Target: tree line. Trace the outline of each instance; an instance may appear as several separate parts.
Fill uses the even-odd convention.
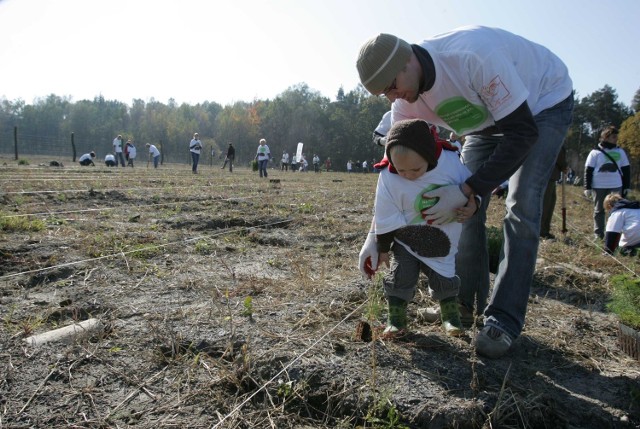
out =
[[[217,157],[225,153],[229,142],[234,144],[238,163],[248,163],[254,156],[260,138],[265,138],[275,160],[279,161],[282,151],[294,153],[298,142],[303,142],[307,159],[317,153],[323,161],[330,156],[335,169],[343,169],[348,160],[381,159],[383,149],[372,144],[372,132],[390,106],[387,98],[372,96],[360,85],[347,93],[340,87],[334,102],[302,83],[289,88],[273,99],[238,102],[224,106],[214,102],[205,102],[194,105],[178,104],[172,99],[166,104],[152,99],[146,102],[136,98],[130,106],[123,102],[102,97],[74,102],[69,98],[52,94],[28,104],[21,100],[0,99],[0,153],[13,153],[15,126],[19,130],[18,137],[21,153],[66,156],[71,159],[70,136],[72,132],[79,151],[95,150],[100,157],[110,151],[113,138],[119,134],[134,141],[139,150],[147,143],[160,144],[166,162],[190,162],[188,144],[194,132],[198,132],[205,146],[205,152]],[[620,128],[619,143],[629,154],[635,176],[640,172],[640,112],[640,90],[636,92],[631,108],[619,102],[615,89],[606,85],[601,89],[583,98],[575,97],[574,119],[565,143],[571,167],[580,174],[589,151],[597,144],[600,132],[606,125],[614,125]],[[442,137],[446,138],[449,133],[442,129]]]

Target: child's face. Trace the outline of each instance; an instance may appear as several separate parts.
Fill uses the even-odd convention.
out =
[[[399,175],[404,178],[412,181],[417,179],[423,175],[427,170],[429,166],[428,162],[416,152],[410,149],[397,153],[392,149],[391,156],[393,164]]]

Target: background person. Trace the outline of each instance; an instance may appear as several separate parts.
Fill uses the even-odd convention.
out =
[[[115,157],[112,153],[110,153],[105,156],[105,165],[108,167],[116,167],[117,165]]]
[[[391,34],[380,34],[363,43],[356,64],[362,85],[373,95],[383,94],[392,101],[392,122],[403,119],[417,118],[466,136],[461,157],[473,175],[460,186],[445,186],[425,194],[426,198],[439,197],[438,203],[425,212],[427,219],[437,223],[448,218],[474,194],[485,196],[506,179],[510,179],[504,223],[503,260],[499,267],[491,297],[484,312],[485,325],[474,340],[476,352],[487,357],[497,358],[506,354],[523,329],[538,248],[542,199],[552,167],[572,119],[573,103],[573,85],[564,62],[546,48],[502,29],[474,26],[457,29],[413,45]],[[489,198],[485,198],[478,214],[464,224],[457,257],[457,273],[461,279],[460,299],[470,310],[484,308],[489,289],[489,264],[485,224]],[[360,252],[377,259],[377,249],[369,246]]]
[[[118,161],[121,163],[122,167],[125,167],[125,161],[123,153],[123,139],[121,135],[118,135],[113,141],[112,143],[113,147],[113,151]]]
[[[201,151],[203,147],[202,143],[199,138],[199,134],[195,132],[192,139],[190,142],[189,147],[191,155],[192,161],[192,174],[198,174],[197,170],[199,162]]]
[[[383,116],[380,121],[376,128],[373,132],[373,143],[379,146],[385,147],[386,143],[386,136],[391,126],[391,111],[387,111]]]
[[[325,168],[328,173],[331,170],[332,162],[330,157],[327,157],[326,161],[325,159]]]
[[[612,193],[605,197],[604,204],[605,209],[610,213],[606,226],[605,239],[605,251],[612,255],[619,245],[621,255],[635,256],[640,245],[640,202],[624,199],[620,194]]]
[[[220,168],[223,169],[226,167],[227,163],[229,164],[229,172],[232,172],[233,168],[233,164],[235,157],[235,149],[232,144],[233,143],[229,143],[223,166]]]
[[[255,158],[258,163],[258,168],[260,177],[268,177],[267,168],[268,162],[271,156],[269,147],[266,143],[266,140],[263,138],[259,140],[259,144]]]
[[[590,151],[585,162],[584,184],[585,188],[584,195],[593,201],[594,207],[594,239],[599,240],[604,239],[605,213],[603,205],[605,197],[612,192],[620,193],[625,198],[630,185],[630,164],[625,151],[617,145],[618,129],[612,125],[601,132],[600,141],[596,147]]]
[[[149,148],[149,153],[148,157],[147,168],[149,167],[149,163],[153,157],[153,163],[155,170],[156,168],[157,170],[160,159],[161,154],[160,152],[155,145],[148,143],[146,143],[145,147]]]
[[[82,166],[88,166],[90,165],[95,166],[93,160],[96,156],[95,152],[92,151],[92,152],[84,154],[79,158],[79,164]]]
[[[284,150],[282,155],[281,162],[281,171],[288,171],[289,161],[289,155],[286,150]]]
[[[449,141],[450,145],[456,148],[459,154],[462,150],[462,143],[460,138],[455,132],[451,132],[449,136]]]
[[[137,150],[135,146],[130,139],[125,146],[127,150],[128,156],[127,165],[133,168],[134,166],[134,161],[137,155]]]

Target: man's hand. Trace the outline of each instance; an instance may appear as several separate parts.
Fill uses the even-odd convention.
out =
[[[593,195],[594,193],[592,189],[585,189],[583,192],[584,196],[587,198],[592,200],[593,199]]]
[[[456,217],[456,209],[463,207],[468,203],[468,197],[464,195],[458,184],[441,187],[423,194],[423,198],[439,198],[439,200],[434,206],[423,212],[424,217],[429,224],[441,225],[450,222],[455,221]]]
[[[371,278],[375,273],[378,267],[378,252],[375,237],[375,233],[369,232],[359,254],[359,268],[362,274],[367,278]]]

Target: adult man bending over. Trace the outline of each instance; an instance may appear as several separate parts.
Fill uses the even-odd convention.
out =
[[[489,288],[489,268],[485,229],[486,211],[491,190],[510,177],[504,224],[504,257],[499,266],[492,295],[484,311],[485,325],[474,340],[477,353],[493,358],[503,356],[522,331],[538,248],[542,199],[551,171],[571,121],[573,106],[572,83],[565,64],[547,48],[501,29],[474,26],[457,29],[413,45],[393,35],[380,34],[364,43],[359,53],[357,67],[362,84],[373,95],[384,95],[392,101],[392,123],[404,119],[418,118],[466,136],[461,158],[473,175],[462,184],[446,186],[427,193],[425,197],[440,197],[439,203],[424,212],[428,219],[440,224],[453,218],[455,209],[464,206],[472,194],[484,196],[481,209],[472,219],[464,223],[455,269],[461,280],[460,302],[479,311],[485,305]],[[378,255],[372,233],[368,235],[360,254],[360,266],[363,271],[365,258],[370,257],[375,268]]]

